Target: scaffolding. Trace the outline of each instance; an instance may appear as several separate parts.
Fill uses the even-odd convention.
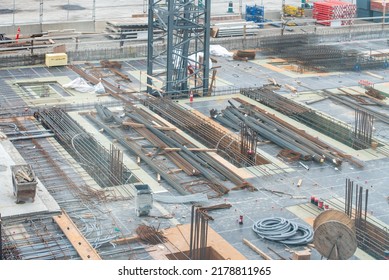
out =
[[[147,93],[155,95],[167,95],[196,93],[202,95],[207,95],[209,86],[209,65],[210,23],[210,0],[203,1],[193,0],[149,0],[148,26],[147,85]],[[157,48],[159,40],[166,42],[166,48],[161,50]],[[157,30],[163,30],[161,34],[155,35]],[[160,78],[163,74],[164,80]]]

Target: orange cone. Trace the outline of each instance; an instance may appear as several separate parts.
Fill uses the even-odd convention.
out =
[[[20,34],[20,27],[18,27],[17,32],[15,39],[17,42],[19,40]]]

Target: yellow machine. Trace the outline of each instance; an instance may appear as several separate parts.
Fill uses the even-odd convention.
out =
[[[290,5],[284,5],[283,8],[283,12],[285,16],[300,17],[302,17],[304,14],[304,10],[303,8]]]

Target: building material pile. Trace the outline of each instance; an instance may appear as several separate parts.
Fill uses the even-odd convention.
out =
[[[37,180],[36,179],[35,174],[30,165],[15,165],[11,166],[13,186],[13,191],[16,198],[16,203],[29,200],[30,199],[34,200],[36,193]]]
[[[130,18],[123,21],[106,21],[106,29],[105,31],[108,37],[112,39],[130,39],[147,40],[148,30],[148,25],[147,18]]]
[[[148,244],[156,245],[157,244],[163,243],[167,240],[166,239],[162,232],[152,226],[140,225],[136,230],[137,235],[138,233],[139,239]]]
[[[217,23],[212,26],[211,35],[212,37],[216,38],[225,37],[246,36],[251,36],[257,34],[259,30],[259,26],[257,24],[250,22],[242,21],[239,21],[235,22],[229,22]]]
[[[330,2],[315,2],[313,10],[313,18],[318,19],[319,23],[327,26],[334,26],[349,25],[353,23],[351,19],[355,17],[356,13],[356,5],[350,3],[338,1],[332,1]]]
[[[264,22],[264,6],[252,5],[254,6],[246,5],[246,15],[245,17],[246,21],[252,21],[256,23],[260,23]]]
[[[256,53],[256,51],[254,50],[239,50],[233,55],[233,59],[236,60],[240,60],[245,61],[255,59]]]
[[[380,100],[384,100],[386,98],[385,96],[381,94],[381,92],[377,90],[372,87],[368,87],[370,88],[366,89],[365,93],[370,96],[376,98]]]

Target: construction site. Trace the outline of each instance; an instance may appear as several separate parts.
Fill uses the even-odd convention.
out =
[[[106,7],[99,20],[99,1],[70,1],[61,8],[67,12],[67,20],[44,20],[55,13],[41,0],[37,16],[13,1],[0,5],[0,13],[7,16],[0,26],[0,260],[388,260],[389,256],[389,30],[385,1],[277,1],[268,1],[180,0],[150,0],[119,7],[130,10],[123,16],[110,16]]]

